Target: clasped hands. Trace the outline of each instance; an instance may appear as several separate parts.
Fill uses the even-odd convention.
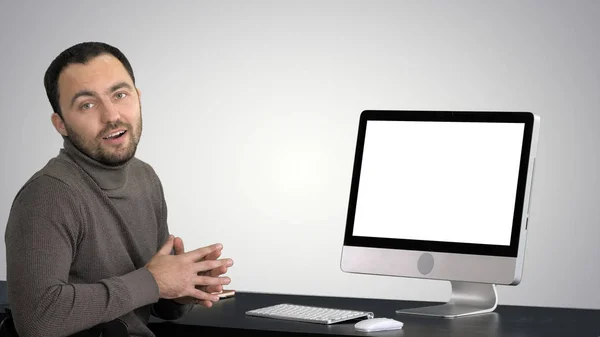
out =
[[[181,304],[197,303],[210,308],[219,298],[215,293],[221,293],[223,285],[230,284],[230,278],[223,276],[233,264],[232,259],[219,259],[223,248],[221,244],[215,244],[187,252],[185,252],[182,239],[171,235],[165,244],[152,258],[146,266],[154,277],[158,285],[160,298],[172,299]],[[170,254],[174,251],[175,255]]]

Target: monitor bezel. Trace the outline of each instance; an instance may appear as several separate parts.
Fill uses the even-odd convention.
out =
[[[353,170],[344,241],[345,246],[380,248],[462,254],[509,257],[518,257],[519,247],[523,216],[523,211],[525,198],[534,123],[534,115],[529,112],[489,111],[445,111],[423,110],[366,110],[361,113],[359,123]],[[497,245],[433,241],[432,241],[353,236],[353,231],[364,144],[368,121],[408,121],[502,123],[524,123],[524,129],[512,226],[510,246]]]

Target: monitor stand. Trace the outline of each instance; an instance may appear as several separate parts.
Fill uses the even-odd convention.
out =
[[[497,305],[497,294],[495,284],[474,283],[470,282],[450,281],[452,290],[450,299],[447,303],[440,305],[416,308],[396,310],[397,314],[408,314],[451,318],[486,313],[494,311]]]

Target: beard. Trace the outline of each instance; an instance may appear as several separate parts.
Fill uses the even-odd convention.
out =
[[[119,166],[126,163],[135,155],[142,131],[142,126],[141,107],[140,110],[140,116],[135,129],[131,124],[119,121],[107,124],[95,139],[89,139],[79,133],[73,129],[63,120],[68,136],[66,136],[78,150],[90,158],[102,164],[109,166]],[[129,141],[123,146],[117,148],[107,147],[103,147],[102,142],[102,135],[118,128],[124,128],[129,137]]]

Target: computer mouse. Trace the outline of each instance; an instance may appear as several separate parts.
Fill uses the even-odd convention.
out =
[[[366,319],[356,323],[355,326],[356,331],[366,332],[370,332],[392,330],[401,329],[403,326],[403,322],[388,318],[374,318],[370,319]]]

